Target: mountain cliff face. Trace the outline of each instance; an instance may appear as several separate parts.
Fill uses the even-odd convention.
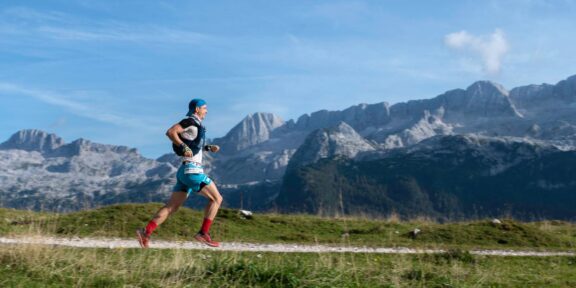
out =
[[[390,105],[384,102],[373,104],[359,104],[341,111],[323,110],[301,116],[296,120],[285,121],[272,113],[258,113],[247,116],[226,135],[213,141],[222,147],[221,153],[205,155],[205,169],[221,187],[230,203],[242,203],[243,199],[251,199],[249,208],[264,209],[274,206],[280,210],[330,214],[370,212],[381,215],[394,211],[404,216],[425,215],[436,217],[476,217],[503,213],[511,209],[520,217],[533,216],[571,218],[576,212],[567,207],[576,207],[573,196],[576,187],[571,177],[576,143],[576,75],[553,85],[547,84],[518,87],[508,91],[500,85],[489,81],[479,81],[464,89],[451,90],[432,98]],[[0,199],[3,206],[38,209],[48,206],[52,209],[79,209],[85,207],[125,201],[164,201],[171,188],[180,159],[171,153],[154,160],[144,158],[129,147],[98,144],[82,139],[67,143],[57,136],[36,130],[22,130],[0,145]],[[544,200],[546,194],[553,198]]]
[[[177,170],[173,165],[144,158],[134,149],[123,146],[103,145],[80,139],[67,144],[58,136],[35,130],[21,130],[0,146],[0,197],[2,206],[7,207],[68,211],[97,206],[106,203],[115,203],[128,200],[135,201],[144,201],[150,199],[162,200],[169,192],[172,180],[170,176]]]
[[[263,136],[252,142],[245,140],[238,140],[238,144],[229,144],[237,138],[228,135],[214,141],[225,147],[230,147],[231,153],[223,153],[215,156],[216,175],[222,182],[239,184],[257,181],[281,179],[286,169],[288,160],[295,151],[304,145],[309,134],[317,130],[334,127],[342,122],[354,129],[361,137],[379,149],[393,149],[412,146],[428,138],[441,135],[476,134],[490,136],[512,136],[557,141],[556,145],[574,146],[576,142],[576,116],[574,102],[575,97],[569,96],[576,93],[576,77],[571,77],[554,85],[535,85],[516,88],[509,92],[499,84],[487,81],[478,81],[465,89],[455,89],[430,99],[416,100],[395,104],[391,106],[386,103],[356,105],[342,111],[331,111],[323,110],[303,115],[296,121],[291,120],[275,126],[265,125],[266,121],[260,120],[260,126],[253,123],[258,117],[249,117],[235,127],[232,131],[245,131],[239,127],[263,126],[270,127]],[[318,151],[317,159],[325,158]],[[249,133],[236,133],[233,135],[248,135]],[[238,149],[235,145],[240,145],[244,149]]]
[[[385,125],[390,119],[390,109],[388,104],[384,102],[370,105],[364,104],[356,105],[342,111],[331,111],[323,110],[315,112],[309,115],[305,114],[299,117],[296,123],[292,124],[290,128],[299,131],[313,131],[317,129],[331,127],[338,125],[339,122],[344,122],[360,132],[368,127],[372,127]]]
[[[217,139],[214,143],[221,146],[223,154],[233,154],[246,148],[264,142],[270,138],[270,135],[273,130],[283,125],[284,121],[279,117],[270,113],[256,113],[246,117],[222,138]]]
[[[391,109],[392,118],[421,118],[425,111],[429,112],[443,110],[447,117],[453,115],[452,120],[464,120],[468,122],[475,122],[478,118],[511,117],[521,117],[510,98],[508,93],[501,85],[487,81],[479,81],[469,86],[466,90],[458,89],[449,91],[432,99],[410,101],[393,105]]]
[[[408,218],[423,216],[446,220],[493,217],[504,215],[530,220],[549,219],[576,219],[576,212],[573,207],[576,202],[576,182],[571,175],[576,171],[576,151],[563,151],[551,145],[536,142],[527,143],[521,139],[484,137],[473,135],[456,135],[452,136],[437,136],[412,147],[391,151],[384,157],[375,157],[356,160],[342,158],[324,159],[310,165],[287,171],[280,193],[276,199],[276,207],[280,207],[281,211],[302,212],[331,216],[344,214],[385,215],[395,213]]]
[[[484,117],[521,117],[514,105],[509,97],[509,93],[500,85],[486,81],[479,81],[470,86],[466,91],[467,100],[464,108],[462,112],[470,115]]]
[[[64,140],[54,134],[49,134],[45,132],[38,130],[31,129],[29,130],[23,130],[16,133],[5,142],[0,145],[0,149],[16,149],[20,150],[31,151],[50,152],[64,145]]]
[[[375,150],[374,146],[365,139],[360,136],[355,130],[344,122],[340,122],[337,126],[326,129],[318,129],[311,133],[300,147],[294,154],[288,164],[292,169],[314,163],[323,158],[330,158],[338,156],[349,158],[353,158],[360,153]]]

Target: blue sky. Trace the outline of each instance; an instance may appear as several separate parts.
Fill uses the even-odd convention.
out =
[[[413,99],[431,98],[451,89],[465,88],[476,80],[493,80],[509,89],[522,85],[546,83],[554,84],[576,73],[576,1],[567,0],[437,1],[409,1],[391,0],[369,1],[138,1],[66,0],[4,1],[0,3],[0,143],[20,129],[36,128],[59,135],[69,142],[83,137],[95,142],[135,147],[147,157],[154,158],[171,151],[163,132],[185,115],[189,99],[200,97],[208,102],[209,112],[206,122],[209,138],[221,137],[246,115],[257,112],[272,112],[287,120],[322,109],[339,110],[361,103],[387,102],[392,104]]]

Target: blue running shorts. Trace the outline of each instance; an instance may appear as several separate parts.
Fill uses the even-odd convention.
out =
[[[184,191],[189,194],[192,192],[198,193],[203,187],[208,185],[212,183],[212,181],[207,175],[203,173],[203,168],[195,163],[187,163],[181,165],[177,172],[177,182],[173,188],[173,192],[179,192]]]

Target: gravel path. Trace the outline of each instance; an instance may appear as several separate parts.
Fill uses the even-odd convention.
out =
[[[166,241],[158,240],[152,242],[150,247],[158,249],[181,249],[231,251],[272,252],[278,252],[287,253],[291,252],[310,253],[324,253],[331,252],[340,253],[344,252],[361,253],[406,254],[442,253],[444,250],[435,249],[397,248],[382,248],[339,246],[313,245],[285,244],[257,244],[247,243],[225,242],[218,248],[212,248],[196,242],[180,241]],[[139,248],[138,242],[134,239],[106,238],[83,238],[29,237],[0,237],[0,244],[23,244],[46,245],[52,245],[72,247],[97,248],[107,248],[111,249],[120,248]],[[471,254],[479,255],[502,256],[576,256],[576,252],[553,252],[531,251],[493,250],[471,250]]]

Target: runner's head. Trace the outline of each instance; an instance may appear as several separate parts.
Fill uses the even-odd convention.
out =
[[[202,99],[197,98],[190,101],[188,107],[189,105],[189,110],[187,114],[185,115],[190,116],[195,115],[201,119],[202,120],[205,116],[207,112],[207,108],[206,101]]]

